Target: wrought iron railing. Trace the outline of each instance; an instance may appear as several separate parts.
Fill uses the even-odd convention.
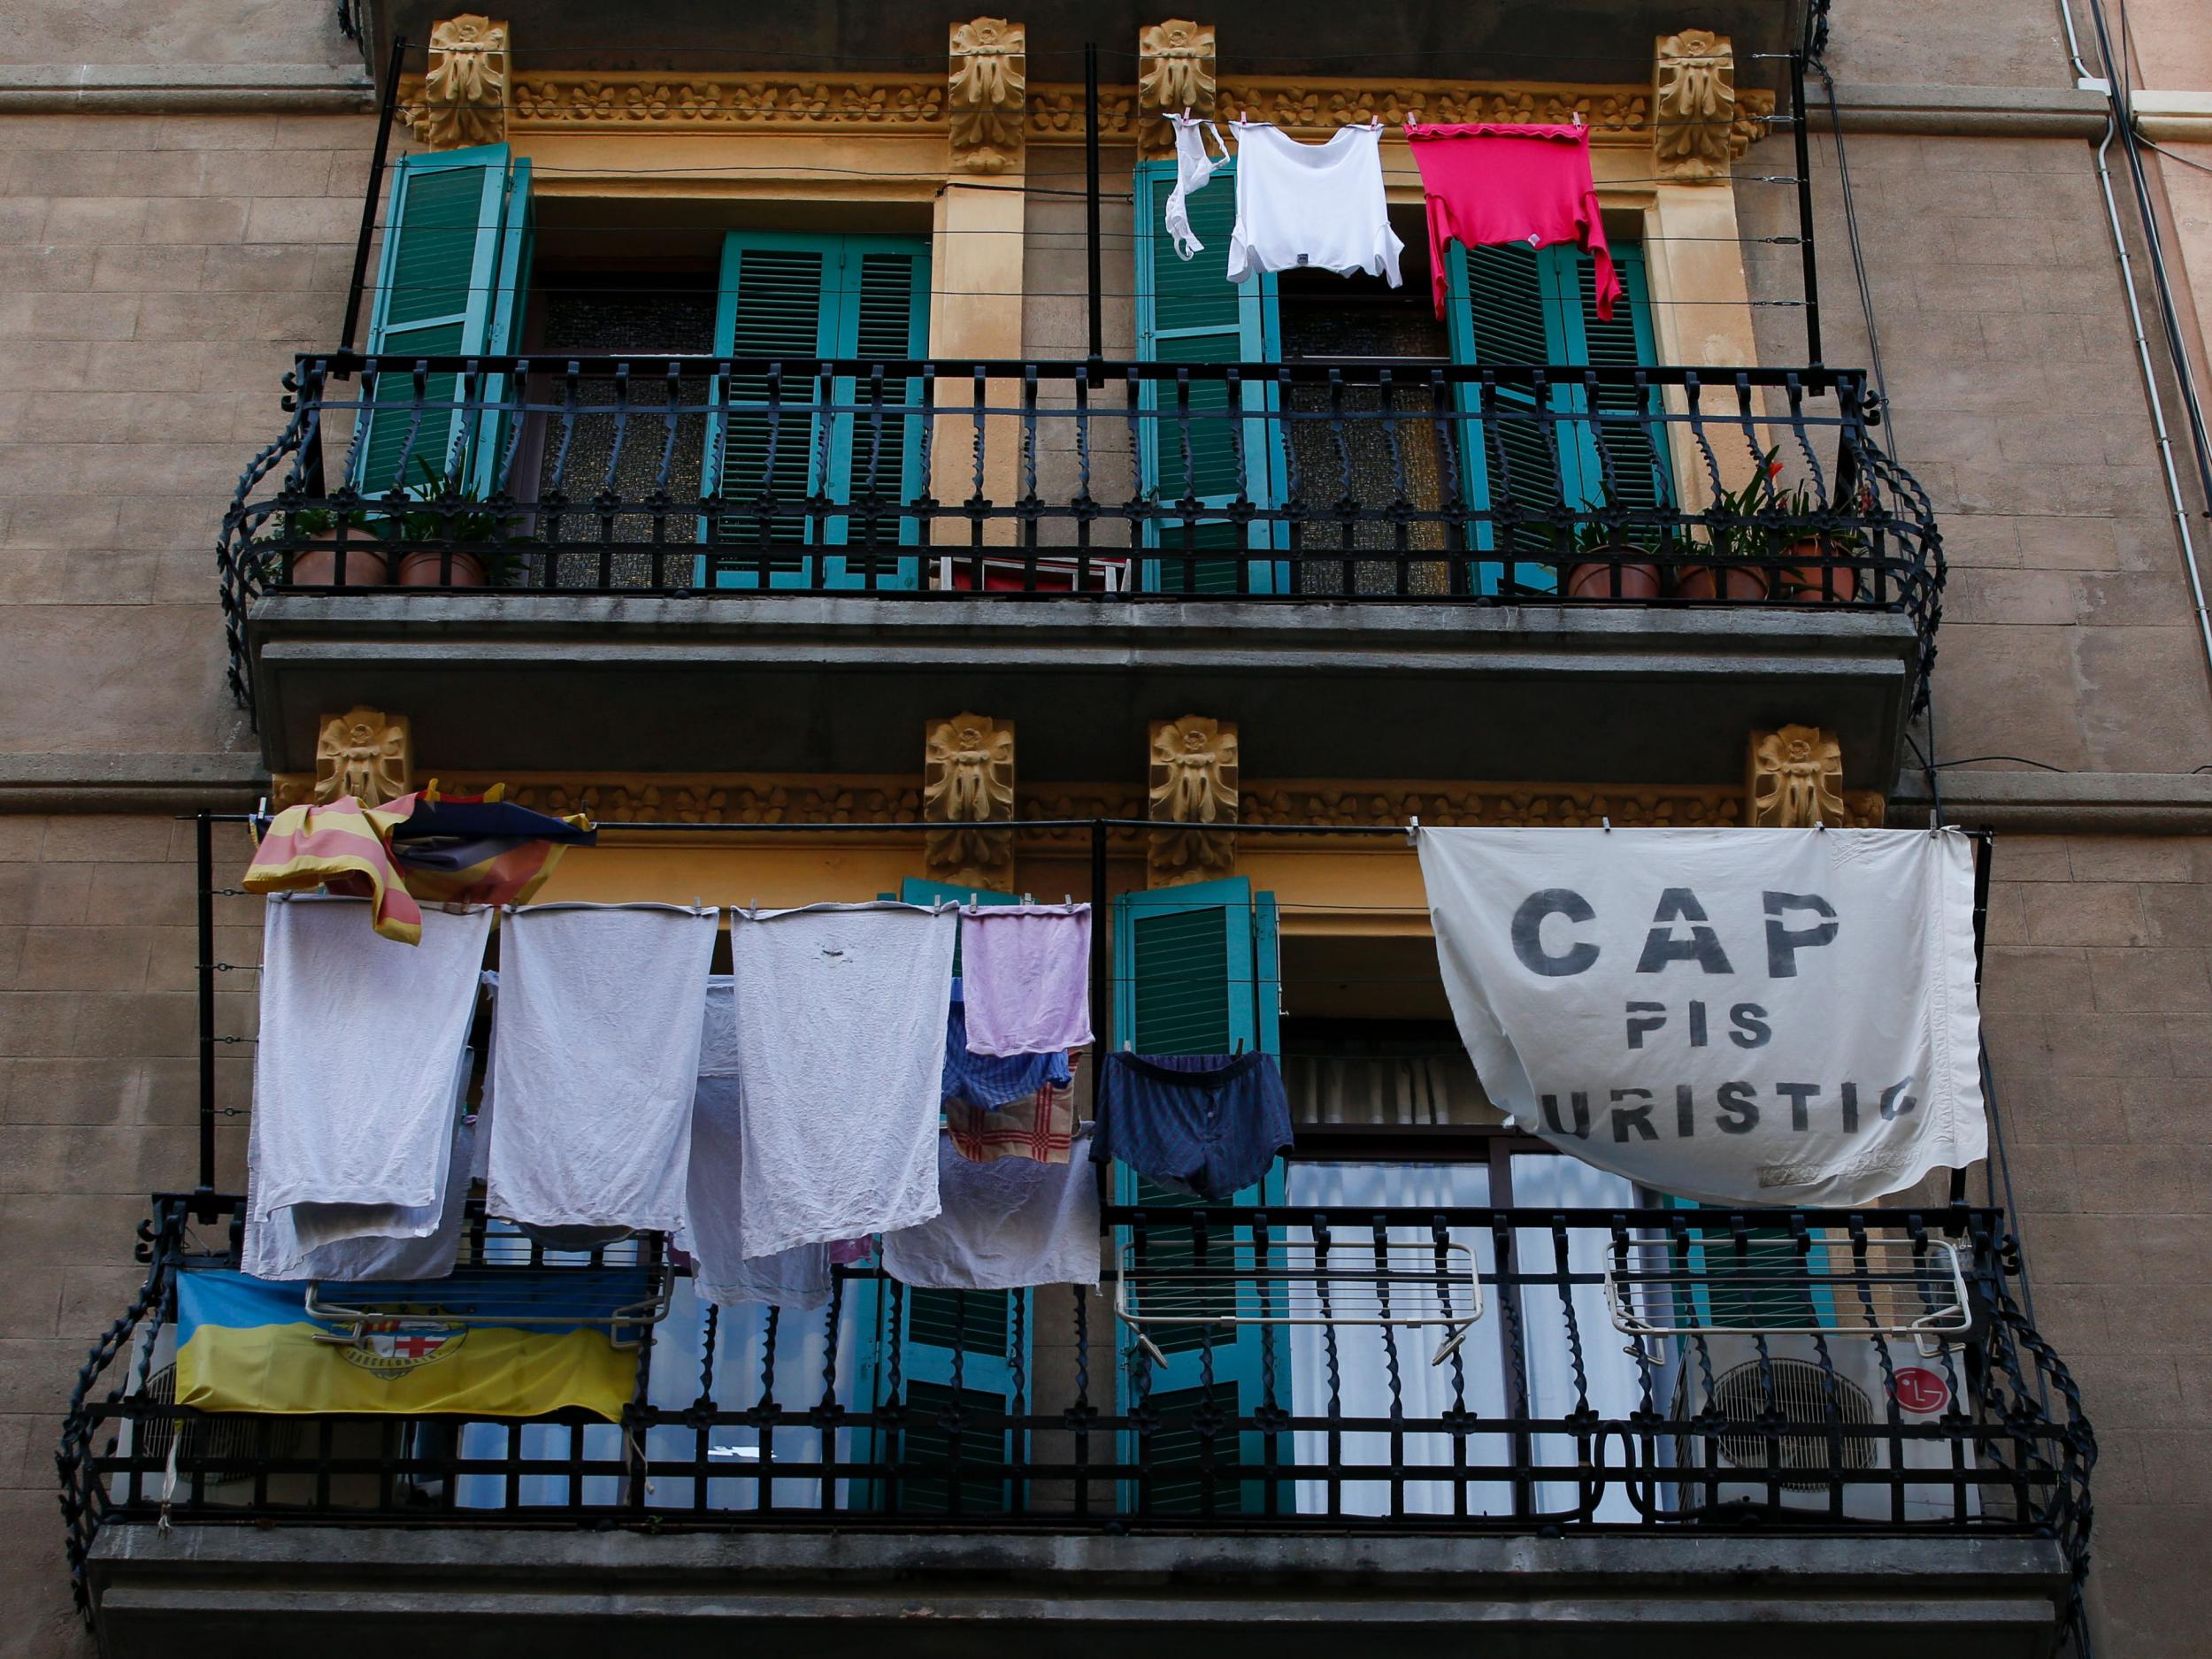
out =
[[[247,468],[224,523],[218,557],[235,693],[248,701],[244,626],[256,597],[283,587],[428,594],[482,584],[545,594],[1076,596],[1455,601],[1465,603],[1847,603],[1909,615],[1931,660],[1945,566],[1927,496],[1875,442],[1878,411],[1861,374],[1829,370],[1552,367],[1311,361],[1288,364],[744,360],[690,357],[375,358],[343,353],[301,357],[288,381],[289,423]]]
[[[839,1270],[826,1310],[703,1309],[680,1290],[665,1323],[644,1332],[634,1397],[618,1425],[569,1413],[527,1420],[207,1414],[178,1405],[159,1357],[180,1276],[236,1265],[240,1200],[162,1195],[143,1233],[144,1288],[92,1353],[73,1397],[59,1453],[69,1558],[80,1583],[96,1531],[114,1525],[398,1523],[461,1527],[552,1523],[687,1529],[795,1527],[1502,1533],[1602,1532],[2054,1536],[2085,1566],[2094,1441],[2070,1377],[2015,1301],[2018,1261],[1996,1210],[1820,1210],[1108,1207],[1123,1244],[1102,1294],[1062,1286],[1023,1294],[910,1290],[867,1263]],[[488,1230],[479,1210],[464,1242],[463,1271],[533,1281],[627,1263],[659,1272],[657,1238],[564,1256]],[[1154,1310],[1211,1310],[1198,1320],[1150,1318],[1127,1293],[1142,1278]]]

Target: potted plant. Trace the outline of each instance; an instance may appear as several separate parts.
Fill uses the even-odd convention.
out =
[[[1751,521],[1774,490],[1773,480],[1781,470],[1778,447],[1763,454],[1752,478],[1739,491],[1721,493],[1715,500],[1704,544],[1685,541],[1685,552],[1702,552],[1703,557],[1677,568],[1672,588],[1676,597],[1700,601],[1760,601],[1770,596],[1772,572],[1757,562],[1778,550],[1772,531]]]
[[[1869,548],[1868,536],[1859,529],[1847,529],[1795,534],[1783,550],[1801,563],[1783,566],[1778,573],[1781,595],[1794,602],[1849,603],[1857,599],[1860,583],[1860,567],[1843,559],[1865,557]],[[1802,484],[1792,496],[1788,510],[1793,518],[1812,518],[1816,511]],[[1862,513],[1871,504],[1870,489],[1861,488],[1856,504]]]
[[[294,587],[378,587],[390,580],[388,556],[368,514],[358,510],[338,514],[325,509],[306,509],[287,514],[285,534],[256,543],[265,549],[265,569],[271,576]],[[273,544],[279,541],[305,543],[293,554],[289,572],[284,569],[284,556]],[[339,569],[339,549],[342,544],[344,558],[342,577]]]
[[[503,584],[511,578],[515,557],[502,550],[480,551],[461,550],[471,544],[516,543],[528,539],[505,534],[519,518],[515,513],[496,511],[469,477],[465,461],[444,476],[436,473],[424,457],[416,457],[423,480],[406,492],[419,506],[401,518],[398,527],[397,584],[402,587],[478,588]]]
[[[1592,524],[1578,527],[1574,539],[1574,558],[1562,567],[1562,586],[1566,598],[1579,600],[1647,600],[1657,598],[1662,592],[1661,568],[1649,548],[1616,537],[1605,526]]]

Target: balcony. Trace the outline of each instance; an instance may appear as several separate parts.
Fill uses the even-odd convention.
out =
[[[609,1643],[701,1653],[742,1634],[845,1655],[896,1641],[918,1652],[1120,1652],[1135,1634],[1165,1652],[1325,1653],[1379,1622],[1407,1653],[1462,1651],[1476,1628],[1505,1640],[1542,1628],[1546,1653],[1709,1653],[1723,1631],[1820,1654],[2046,1655],[2085,1561],[2091,1440],[2068,1375],[2022,1314],[2001,1216],[1961,1206],[1928,1211],[1109,1207],[1122,1247],[1109,1294],[912,1292],[869,1263],[841,1270],[826,1314],[698,1309],[687,1294],[622,1333],[641,1347],[636,1397],[621,1420],[252,1417],[177,1408],[158,1357],[180,1277],[235,1264],[234,1199],[158,1198],[144,1287],[83,1372],[61,1448],[70,1562],[110,1654],[162,1651],[220,1603],[225,1629],[254,1647],[301,1637],[489,1640],[493,1621],[530,1617],[538,1652],[603,1651]],[[657,1237],[565,1256],[488,1225],[478,1212],[453,1284],[530,1295],[567,1276],[628,1276],[634,1317],[669,1290]],[[436,1310],[403,1291],[383,1292],[419,1334]],[[335,1336],[389,1328],[322,1308]]]
[[[273,771],[311,766],[318,713],[362,702],[415,710],[419,741],[454,767],[900,772],[909,766],[913,710],[987,703],[1024,711],[1027,774],[1042,782],[1116,775],[1133,721],[1196,707],[1243,722],[1246,768],[1263,776],[1537,778],[1629,783],[1733,777],[1747,727],[1811,720],[1839,733],[1852,787],[1885,788],[1932,664],[1944,571],[1939,534],[1922,491],[1880,449],[1864,379],[1834,370],[1496,367],[1363,361],[1232,364],[543,357],[380,359],[339,354],[299,360],[284,428],[250,465],[225,521],[219,564],[234,690],[257,716]]]

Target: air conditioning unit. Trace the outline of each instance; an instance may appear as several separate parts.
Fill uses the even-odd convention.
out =
[[[1989,1476],[1978,1467],[1970,1440],[1893,1435],[1888,1429],[1921,1430],[1961,1409],[1973,1417],[1975,1402],[1955,1397],[1969,1386],[1962,1357],[1934,1344],[1840,1330],[1819,1339],[1802,1333],[1776,1333],[1762,1339],[1737,1333],[1665,1338],[1673,1394],[1675,1502],[1681,1512],[1778,1506],[1786,1509],[1830,1515],[1838,1492],[1843,1517],[1869,1523],[1901,1518],[1911,1523],[1979,1516],[1979,1482]],[[1688,1432],[1701,1414],[1719,1420],[1717,1428]],[[1762,1419],[1801,1426],[1784,1432],[1760,1426]],[[1927,1480],[1892,1479],[1926,1471]]]

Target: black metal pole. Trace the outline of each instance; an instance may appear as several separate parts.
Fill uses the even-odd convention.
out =
[[[1102,296],[1101,231],[1100,93],[1096,43],[1086,42],[1085,52],[1086,138],[1088,323],[1088,356],[1093,362],[1102,359]]]
[[[1790,63],[1795,144],[1798,207],[1807,351],[1811,366],[1824,365],[1811,185],[1809,126],[1806,100],[1806,54],[1802,49],[1791,53]]]
[[[408,42],[403,34],[394,38],[376,131],[342,331],[342,349],[350,352],[356,344],[369,258],[396,111],[398,88]]]
[[[212,818],[204,809],[196,816],[196,901],[199,1087],[198,1192],[204,1195],[213,1191],[216,1163],[215,1125],[216,1116],[215,1025],[213,1002],[215,975],[215,946],[213,916]]]
[[[1090,826],[1091,902],[1090,967],[1094,1056],[1102,1056],[1111,1049],[1111,986],[1106,925],[1108,912],[1108,820],[1093,819]],[[1098,1068],[1094,1065],[1094,1087]]]

